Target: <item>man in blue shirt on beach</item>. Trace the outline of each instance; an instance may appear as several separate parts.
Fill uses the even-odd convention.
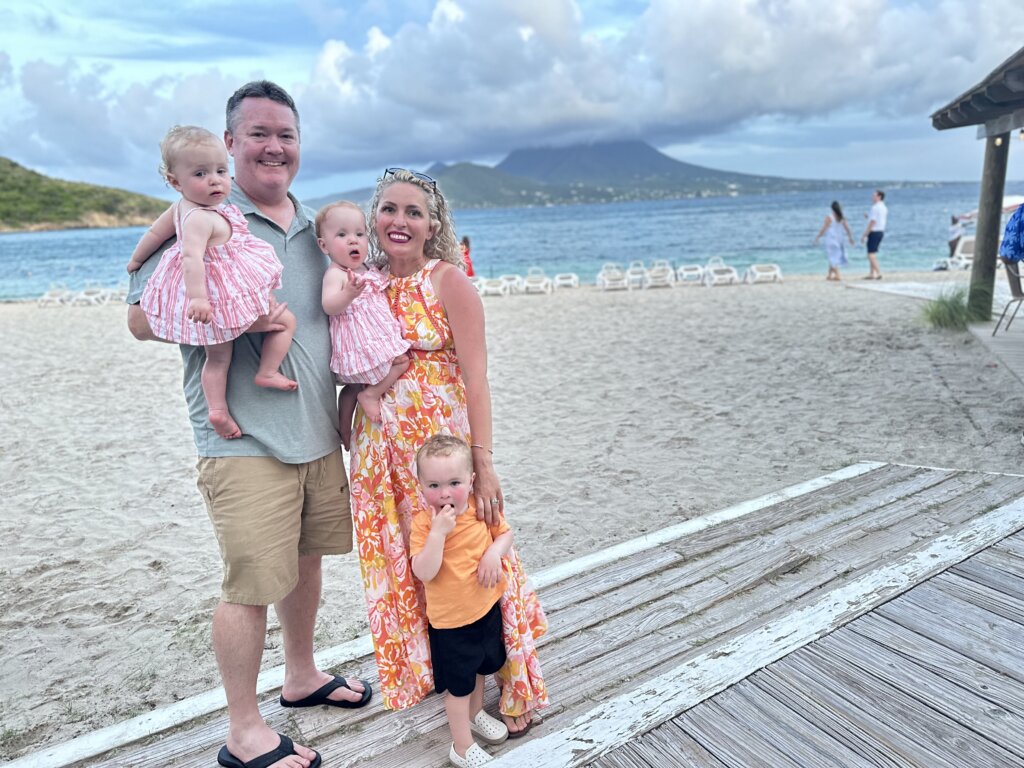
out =
[[[274,603],[284,636],[285,677],[280,700],[283,706],[361,707],[372,695],[368,682],[334,676],[317,669],[313,656],[313,634],[320,597],[322,556],[351,552],[351,521],[346,474],[341,455],[334,376],[329,368],[331,349],[328,320],[321,307],[321,281],[328,262],[316,243],[312,215],[288,191],[300,165],[299,118],[292,98],[276,84],[261,80],[244,85],[228,99],[225,142],[234,162],[234,183],[229,201],[243,210],[251,232],[272,245],[285,268],[277,298],[297,316],[297,330],[281,371],[300,384],[296,392],[284,392],[253,385],[264,330],[274,330],[273,313],[235,340],[227,390],[230,411],[244,433],[241,438],[225,440],[209,424],[200,379],[205,353],[201,347],[182,346],[184,389],[198,454],[198,483],[216,533],[224,566],[221,600],[213,616],[213,645],[228,702],[229,734],[217,760],[224,767],[239,768],[260,757],[266,766],[291,765],[320,766],[320,755],[271,730],[259,712],[256,685],[265,640],[268,604]],[[153,257],[131,279],[128,326],[137,339],[155,339],[138,304],[146,281],[159,261]]]

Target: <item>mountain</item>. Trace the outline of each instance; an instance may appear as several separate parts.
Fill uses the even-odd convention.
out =
[[[812,180],[753,175],[719,170],[675,160],[641,141],[620,141],[555,148],[516,149],[495,167],[462,162],[450,165],[436,164],[426,172],[439,182],[453,208],[507,207],[745,195],[823,189],[868,188],[871,182]],[[307,201],[313,208],[340,197],[368,203],[373,190],[364,189]]]
[[[29,170],[8,159],[0,157],[0,231],[37,230],[131,226],[148,225],[168,207],[167,201],[112,188],[54,179]]]

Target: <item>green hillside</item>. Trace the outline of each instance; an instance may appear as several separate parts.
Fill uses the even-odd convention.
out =
[[[166,201],[117,189],[54,179],[29,170],[8,159],[0,157],[0,231],[38,230],[131,226],[148,225],[169,205]]]

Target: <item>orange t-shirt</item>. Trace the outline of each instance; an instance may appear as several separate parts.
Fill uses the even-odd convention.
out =
[[[504,577],[491,589],[482,586],[477,579],[477,568],[480,560],[496,537],[510,529],[503,516],[497,526],[490,526],[476,517],[475,504],[471,498],[468,509],[456,518],[456,526],[445,539],[442,563],[435,578],[425,584],[427,617],[432,626],[439,629],[465,626],[484,616],[504,592]],[[430,531],[432,516],[431,510],[427,509],[417,513],[413,520],[410,544],[410,557],[415,556],[423,549]]]

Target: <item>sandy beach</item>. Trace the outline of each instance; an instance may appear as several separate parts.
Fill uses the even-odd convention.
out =
[[[782,284],[604,293],[587,287],[544,296],[489,297],[485,300],[494,409],[494,456],[507,495],[509,518],[528,571],[542,568],[863,460],[1019,472],[1024,408],[1019,381],[968,334],[932,330],[920,317],[922,301],[824,282],[821,277],[795,277]],[[214,688],[219,682],[209,642],[209,620],[219,592],[220,562],[208,518],[195,485],[195,454],[180,387],[181,365],[176,347],[135,342],[125,329],[123,305],[45,308],[17,303],[0,305],[0,327],[7,357],[0,423],[7,438],[0,452],[1,535],[4,541],[0,645],[0,758],[11,758]],[[367,632],[357,561],[352,555],[327,559],[317,643],[323,649]],[[282,663],[280,635],[274,622],[263,667]],[[886,280],[966,280],[966,275],[886,274]]]

